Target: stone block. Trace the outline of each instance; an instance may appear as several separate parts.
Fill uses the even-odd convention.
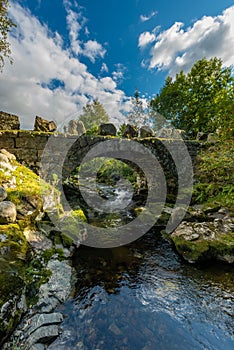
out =
[[[29,133],[29,134],[25,136],[21,135],[20,136],[16,138],[16,148],[29,148],[43,150],[47,142],[47,138],[46,136],[36,135],[36,134],[34,135]]]
[[[28,331],[29,334],[31,334],[37,329],[43,326],[55,324],[60,324],[63,320],[63,315],[60,313],[58,313],[54,312],[56,313],[44,314],[38,314],[33,317],[32,316],[30,327]]]
[[[18,130],[20,129],[20,125],[19,118],[18,116],[1,111],[0,112],[0,130]]]
[[[56,131],[57,127],[55,122],[53,121],[49,121],[38,116],[36,116],[34,126],[34,130],[37,131],[52,132]]]
[[[26,164],[31,164],[32,162],[36,162],[38,159],[38,153],[36,149],[28,149],[18,148],[11,152],[14,153],[18,161],[23,162]]]
[[[3,148],[8,149],[6,150],[13,149],[15,148],[15,139],[13,138],[8,138],[5,136],[1,137],[0,135],[0,149]]]

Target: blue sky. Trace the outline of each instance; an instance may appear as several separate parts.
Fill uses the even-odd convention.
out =
[[[181,0],[176,1],[162,0],[127,0],[123,1],[111,0],[87,1],[89,0],[19,0],[11,2],[10,14],[18,26],[9,37],[12,47],[13,65],[6,64],[4,71],[0,78],[0,101],[2,110],[18,114],[21,118],[23,128],[32,128],[35,114],[55,121],[60,124],[79,115],[85,103],[95,98],[101,101],[114,122],[118,124],[125,120],[123,116],[131,107],[130,98],[137,87],[143,99],[149,99],[158,93],[168,75],[173,76],[182,69],[187,72],[197,60],[204,57],[209,58],[216,56],[222,58],[225,65],[229,66],[234,64],[234,2],[227,0],[199,0],[192,2]]]

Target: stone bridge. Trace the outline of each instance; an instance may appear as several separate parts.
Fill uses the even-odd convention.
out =
[[[187,141],[175,139],[160,139],[153,137],[126,139],[108,136],[82,135],[81,137],[56,133],[50,133],[18,130],[14,131],[0,131],[0,148],[4,148],[15,155],[18,161],[26,165],[41,175],[45,179],[52,179],[53,174],[57,174],[59,178],[64,179],[68,177],[72,172],[81,162],[87,153],[98,145],[103,144],[103,155],[120,159],[129,164],[132,168],[138,172],[143,183],[145,184],[144,169],[135,163],[141,164],[144,163],[145,168],[150,170],[147,177],[148,183],[158,172],[147,155],[148,152],[155,156],[162,169],[167,182],[167,187],[171,193],[176,193],[178,186],[178,178],[181,183],[188,183],[188,177],[191,177],[191,166],[193,166],[198,151],[204,144],[197,141]],[[129,160],[129,154],[133,156],[133,160]],[[137,144],[142,146],[141,150],[138,149]]]

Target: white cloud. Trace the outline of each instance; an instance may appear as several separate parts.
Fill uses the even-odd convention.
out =
[[[107,67],[106,63],[103,63],[101,67],[101,73],[106,72],[107,74],[109,70],[108,69],[108,65]]]
[[[121,71],[114,71],[112,74],[113,78],[115,81],[119,81],[123,79],[123,72]]]
[[[145,22],[150,20],[152,18],[157,14],[157,11],[152,11],[148,16],[146,15],[140,15],[140,18],[141,22]]]
[[[123,81],[125,72],[127,71],[127,69],[123,64],[119,63],[117,64],[115,64],[116,70],[112,72],[112,76],[114,80],[115,81],[119,83],[121,83]]]
[[[160,70],[169,70],[169,74],[173,75],[180,70],[188,71],[196,61],[204,57],[209,58],[216,56],[223,60],[224,65],[229,66],[234,64],[234,6],[228,8],[220,15],[213,17],[209,16],[205,16],[193,23],[192,27],[184,28],[183,22],[175,22],[169,29],[159,32],[156,36],[155,33],[155,29],[152,33],[146,32],[142,33],[139,38],[139,46],[144,46],[145,43],[153,42],[153,34],[155,37],[155,42],[150,52],[150,59],[149,68],[156,68]]]
[[[82,15],[82,9],[76,3],[76,12],[71,8],[71,4],[69,0],[64,0],[64,4],[67,14],[66,18],[67,22],[67,26],[69,31],[69,36],[72,50],[74,54],[79,55],[83,55],[89,58],[93,64],[98,57],[103,58],[106,52],[102,45],[95,40],[89,40],[84,43],[79,39],[81,31],[84,31],[84,33],[87,37],[90,34],[87,26],[83,27],[88,20]]]
[[[88,36],[89,36],[90,33],[88,27],[86,25],[85,30],[85,35]]]
[[[67,8],[67,16],[66,18],[67,22],[67,26],[69,30],[69,36],[71,44],[71,47],[74,53],[77,55],[82,52],[80,45],[80,40],[78,40],[80,30],[82,29],[82,24],[78,21],[80,17],[79,13],[77,13],[73,11],[69,8]]]
[[[147,31],[148,32],[141,33],[139,37],[138,43],[138,47],[144,48],[142,47],[144,47],[150,43],[154,42],[156,38],[155,34],[153,33],[151,33]]]
[[[39,115],[48,119],[53,119],[59,124],[63,123],[64,119],[76,116],[81,112],[82,108],[89,98],[98,98],[104,106],[111,117],[117,122],[124,118],[119,110],[128,108],[128,97],[125,96],[124,92],[118,89],[115,81],[110,77],[100,79],[89,73],[86,66],[73,53],[74,47],[71,49],[64,49],[62,37],[57,33],[52,33],[45,24],[41,24],[37,18],[31,14],[29,10],[22,7],[17,3],[13,3],[11,9],[11,15],[17,24],[17,28],[9,36],[14,61],[13,66],[7,63],[1,76],[0,93],[0,101],[1,109],[7,112],[14,113],[20,116],[21,122],[23,128],[32,128],[35,116]],[[78,37],[79,30],[79,26],[73,26],[74,14],[70,13],[69,22],[74,34],[72,38],[76,41]],[[96,42],[92,41],[91,48],[94,42],[97,48],[93,51],[93,55],[104,55]],[[90,44],[85,47],[90,48]]]
[[[105,55],[106,51],[100,43],[99,43],[95,40],[89,40],[84,44],[84,48],[82,52],[83,55],[87,57],[94,63],[97,57],[99,57],[103,58]]]

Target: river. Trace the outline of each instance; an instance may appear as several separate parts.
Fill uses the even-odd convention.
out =
[[[200,266],[188,264],[179,257],[170,244],[161,238],[159,230],[153,228],[141,238],[132,243],[122,247],[109,249],[100,249],[82,246],[78,249],[73,261],[77,276],[77,282],[71,298],[57,309],[66,316],[62,325],[63,331],[60,337],[47,348],[51,350],[162,350],[170,350],[174,349],[187,350],[234,350],[234,275],[233,266],[213,262]]]

